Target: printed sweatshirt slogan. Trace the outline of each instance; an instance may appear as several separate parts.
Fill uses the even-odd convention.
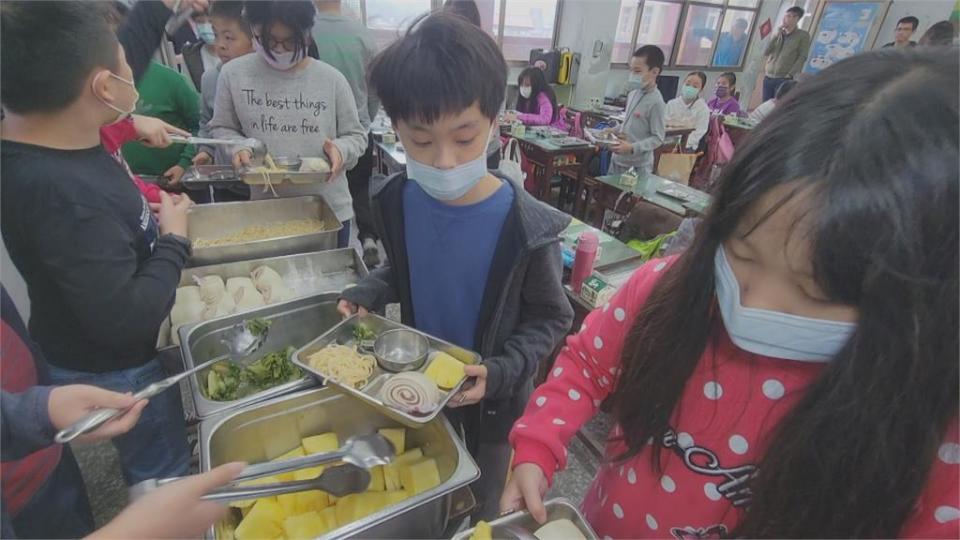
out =
[[[210,130],[213,137],[231,139],[255,138],[264,142],[270,155],[296,157],[327,157],[323,149],[324,140],[331,139],[341,152],[344,162],[344,171],[353,168],[365,150],[367,142],[366,133],[359,121],[355,101],[347,81],[335,68],[314,59],[301,69],[282,71],[271,68],[258,54],[250,54],[227,63],[220,73]],[[293,185],[288,183],[275,189],[281,197],[305,195],[323,195],[341,222],[353,217],[352,205],[345,177],[342,173],[330,183]],[[273,195],[254,188],[252,198],[260,198]]]

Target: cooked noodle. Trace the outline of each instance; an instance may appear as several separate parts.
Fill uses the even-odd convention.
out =
[[[193,247],[198,248],[236,244],[281,237],[310,234],[325,231],[325,225],[318,219],[309,218],[287,221],[251,225],[238,232],[217,238],[198,238],[193,241]]]
[[[335,344],[331,344],[308,356],[307,360],[309,365],[327,378],[333,379],[342,384],[349,385],[359,389],[367,385],[374,372],[376,362],[373,356],[359,354],[354,348]]]

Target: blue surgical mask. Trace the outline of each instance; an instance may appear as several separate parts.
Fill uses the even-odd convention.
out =
[[[698,89],[689,85],[684,85],[681,90],[681,95],[684,100],[688,102],[692,102],[698,97],[699,91]]]
[[[484,145],[484,149],[478,158],[449,169],[440,169],[418,162],[408,154],[406,169],[408,178],[413,180],[429,195],[433,198],[442,201],[453,201],[466,195],[488,172],[487,166],[486,145]]]
[[[738,347],[749,352],[769,357],[808,362],[828,362],[847,344],[857,327],[855,323],[809,318],[775,311],[744,307],[740,300],[740,286],[725,254],[725,249],[721,246],[715,255],[715,270],[716,294],[723,323],[733,343]]]
[[[626,85],[628,90],[632,90],[640,88],[645,86],[645,82],[642,76],[635,73],[631,73],[628,78]]]
[[[211,23],[199,23],[196,28],[197,30],[197,36],[207,44],[213,44],[215,41],[215,35],[214,30]]]

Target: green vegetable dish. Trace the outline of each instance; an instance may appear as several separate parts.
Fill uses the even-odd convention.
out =
[[[216,401],[229,401],[236,400],[279,385],[300,379],[303,375],[302,371],[289,360],[295,349],[291,346],[286,349],[269,353],[246,367],[242,367],[227,360],[217,362],[207,371],[206,384],[202,389],[203,394],[209,399]]]
[[[365,325],[361,323],[354,326],[353,333],[355,340],[359,343],[361,342],[375,340],[377,336],[376,332],[369,328]]]

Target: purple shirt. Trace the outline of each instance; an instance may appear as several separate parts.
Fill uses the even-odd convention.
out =
[[[736,98],[730,98],[726,103],[721,103],[719,98],[715,97],[708,102],[708,106],[712,113],[717,113],[727,115],[739,115],[740,111],[741,111],[739,103]]]

